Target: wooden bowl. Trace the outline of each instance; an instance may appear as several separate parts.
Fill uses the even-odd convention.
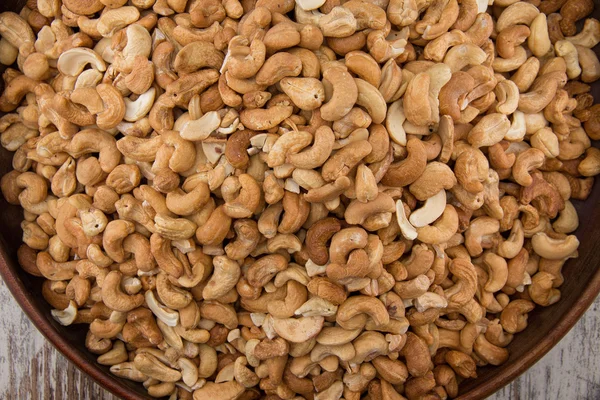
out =
[[[461,383],[459,399],[481,399],[491,394],[512,381],[545,355],[573,326],[593,301],[600,290],[600,223],[595,225],[594,221],[600,221],[600,185],[596,184],[589,199],[585,202],[572,201],[580,216],[580,227],[575,233],[581,242],[578,259],[569,260],[563,269],[565,281],[561,288],[562,299],[551,307],[537,307],[529,316],[529,323],[526,330],[516,335],[509,347],[510,357],[506,363],[498,367],[484,367],[477,370],[478,378]],[[16,251],[21,243],[21,228],[22,212],[20,208],[8,204],[0,195],[0,273],[18,303],[41,333],[60,351],[78,367],[105,388],[121,398],[128,400],[151,400],[142,385],[112,375],[107,367],[96,363],[96,357],[86,349],[84,343],[87,330],[86,325],[60,326],[50,315],[50,308],[41,295],[42,279],[31,276],[24,272],[17,263]],[[12,154],[0,147],[0,176],[11,170]],[[18,13],[24,4],[25,0],[4,0],[0,6],[0,11],[12,10]],[[592,92],[597,102],[600,102],[600,81],[594,84]],[[594,12],[594,17],[599,18],[600,12],[598,7]]]

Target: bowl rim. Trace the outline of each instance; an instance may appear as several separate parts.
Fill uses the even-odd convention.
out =
[[[0,275],[17,303],[40,333],[63,355],[79,369],[89,376],[102,387],[120,398],[127,400],[147,400],[147,397],[141,396],[137,393],[118,381],[119,378],[101,370],[97,364],[88,360],[81,351],[76,348],[68,339],[62,336],[52,325],[48,317],[35,304],[32,299],[28,294],[24,284],[16,272],[16,268],[22,268],[12,260],[5,247],[5,243],[0,243]]]
[[[102,370],[94,363],[85,358],[84,354],[74,346],[53,327],[49,320],[42,311],[38,309],[28,294],[24,284],[16,271],[17,266],[8,254],[4,243],[0,243],[0,275],[16,301],[40,333],[51,342],[55,348],[101,386],[115,395],[127,400],[143,400],[147,399],[119,382],[118,378]],[[471,400],[485,398],[511,382],[537,362],[569,332],[593,302],[600,292],[600,267],[597,267],[592,277],[570,310],[563,315],[548,335],[538,342],[526,353],[522,355],[518,363],[513,363],[481,384],[458,396],[456,400]]]
[[[495,374],[485,382],[458,396],[454,400],[468,400],[483,399],[499,390],[510,383],[522,374],[537,362],[555,346],[559,343],[562,338],[570,331],[599,295],[600,291],[600,267],[596,265],[596,270],[586,286],[569,311],[562,316],[552,330],[532,347],[530,351],[524,354],[519,358],[519,362],[512,363],[497,374]]]

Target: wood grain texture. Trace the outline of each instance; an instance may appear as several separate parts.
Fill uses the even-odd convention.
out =
[[[76,368],[57,351],[34,327],[12,297],[4,283],[0,279],[0,302],[4,311],[0,314],[0,350],[0,399],[39,400],[61,400],[65,399],[92,400],[117,400],[117,398],[102,388]],[[600,393],[600,298],[598,298],[582,318],[560,343],[526,373],[488,399],[493,400],[549,399],[600,399]]]

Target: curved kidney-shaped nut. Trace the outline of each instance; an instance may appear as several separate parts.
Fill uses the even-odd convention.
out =
[[[181,260],[175,255],[171,246],[171,241],[162,237],[159,233],[154,233],[150,238],[150,250],[157,263],[160,268],[169,274],[177,278],[181,277],[184,272],[184,266]]]
[[[540,13],[535,17],[530,26],[531,30],[531,33],[528,39],[528,46],[536,57],[542,57],[548,53],[552,46],[548,30],[548,24],[546,14]]]
[[[96,123],[99,128],[107,130],[115,127],[123,120],[127,110],[124,100],[118,89],[111,85],[102,83],[104,84],[97,85],[96,90],[100,96],[104,105],[104,111],[97,114]]]
[[[307,290],[304,285],[294,280],[289,280],[286,285],[286,297],[282,300],[275,300],[267,304],[267,309],[270,315],[276,318],[289,318],[294,316],[295,312],[307,299]]]
[[[214,267],[213,274],[202,291],[203,298],[207,300],[215,300],[227,294],[237,283],[241,274],[240,266],[237,262],[224,256],[217,256],[213,258],[213,265]]]
[[[119,377],[131,380],[137,382],[145,382],[149,377],[142,373],[135,367],[133,362],[122,362],[111,366],[110,368],[110,372],[115,375]],[[104,353],[109,354],[110,352]]]
[[[94,69],[102,72],[106,70],[106,65],[104,61],[94,50],[82,47],[75,47],[61,54],[58,60],[57,65],[58,70],[63,74],[69,76],[78,76],[89,63]]]
[[[358,278],[363,278],[367,277],[375,279],[381,275],[381,270],[377,264],[370,266],[367,253],[362,248],[351,252],[348,258],[348,262],[344,265],[332,263],[328,264],[326,272],[328,277],[334,281],[341,284],[346,284]]]
[[[160,273],[157,275],[156,284],[157,292],[160,299],[167,307],[177,310],[182,309],[188,306],[192,300],[192,297],[190,293],[175,286],[170,282],[166,273]]]
[[[422,227],[432,223],[443,214],[446,203],[446,192],[442,189],[436,194],[426,199],[422,207],[416,210],[410,214],[409,221],[414,227]]]
[[[323,79],[327,80],[332,86],[332,95],[329,101],[322,105],[320,109],[322,118],[327,121],[336,121],[340,119],[348,113],[356,103],[358,96],[358,89],[354,80],[348,71],[344,67],[335,65],[327,68],[323,73]]]
[[[307,317],[310,316],[322,316],[326,317],[336,315],[338,307],[334,305],[328,301],[319,297],[315,296],[305,302],[293,312],[295,315]]]
[[[32,172],[24,172],[16,177],[15,182],[15,187],[21,191],[18,194],[18,202],[24,207],[31,206],[42,202],[46,199],[48,186],[45,179],[43,177]]]
[[[145,92],[140,94],[138,98],[134,101],[132,101],[128,98],[124,98],[125,109],[125,113],[123,117],[124,120],[130,122],[134,122],[138,121],[146,116],[151,109],[153,105],[155,97],[156,90],[153,88],[151,88]]]
[[[418,239],[425,243],[432,244],[439,244],[447,242],[458,229],[458,215],[454,207],[448,204],[447,204],[441,217],[432,225],[425,226],[417,229]]]
[[[579,241],[575,235],[570,235],[563,239],[554,239],[550,237],[545,233],[541,232],[534,234],[531,240],[534,252],[544,258],[551,260],[555,260],[562,259],[567,257],[577,250],[579,245]]]
[[[323,164],[322,171],[322,175],[325,180],[331,182],[342,176],[346,176],[361,160],[371,152],[372,148],[370,143],[366,140],[359,140],[348,144],[338,151]]]
[[[412,138],[408,140],[406,149],[408,153],[407,157],[403,160],[399,162],[391,164],[381,181],[384,185],[402,187],[409,185],[418,179],[423,173],[427,164],[427,155],[425,147],[420,139]]]
[[[103,247],[109,257],[110,257],[116,262],[124,262],[126,259],[126,253],[123,247],[123,240],[129,235],[133,233],[135,229],[135,225],[131,222],[123,220],[113,220],[108,223],[104,231],[103,240]]]
[[[381,376],[392,385],[396,385],[404,383],[408,377],[408,370],[406,366],[403,362],[399,360],[395,360],[385,356],[378,356],[372,360],[372,365],[376,368],[377,372]]]
[[[302,247],[302,243],[298,237],[292,234],[279,234],[272,238],[267,241],[267,251],[271,253],[276,253],[280,250],[286,250],[290,254],[292,254],[300,251]]]
[[[36,259],[36,264],[39,271],[45,278],[54,281],[65,280],[72,279],[75,274],[77,263],[76,261],[56,262],[48,252],[38,252]]]
[[[351,51],[345,55],[345,64],[348,69],[375,87],[379,86],[381,74],[381,69],[375,60],[369,55],[359,50],[355,51]]]
[[[529,26],[535,18],[540,13],[538,9],[531,4],[517,2],[504,9],[496,24],[496,28],[498,32],[503,30],[512,25],[523,24]]]
[[[121,363],[123,363],[128,360],[128,356],[123,342],[119,340],[120,341],[115,341],[112,349],[103,355],[99,356],[97,360],[99,364],[104,365],[111,366],[111,372],[113,374],[112,368],[116,366]],[[116,372],[115,375],[120,376]],[[144,381],[146,378],[144,375]]]
[[[151,378],[159,379],[164,382],[178,382],[181,378],[181,373],[174,369],[170,368],[153,355],[149,353],[138,353],[133,360],[135,367],[141,372]]]
[[[506,261],[501,257],[493,253],[486,253],[483,257],[483,262],[487,269],[488,273],[488,279],[484,286],[484,289],[489,292],[493,293],[498,291],[504,287],[507,281],[508,275],[508,269]]]
[[[530,89],[527,93],[521,93],[519,100],[519,104],[518,109],[523,112],[529,114],[534,114],[541,111],[551,102],[555,95],[558,88],[564,86],[567,80],[566,72],[560,71],[553,71],[545,74],[536,79]]]
[[[468,65],[481,65],[486,60],[487,56],[485,52],[474,44],[467,43],[452,47],[446,54],[444,58],[444,64],[447,64],[451,69],[452,73],[458,72]]]
[[[245,109],[240,112],[240,121],[246,128],[258,131],[267,130],[277,126],[278,125],[287,118],[291,116],[293,112],[293,106],[281,105],[276,105],[266,109]]]
[[[520,220],[515,220],[509,237],[508,239],[499,244],[497,254],[503,257],[509,259],[516,257],[523,246],[524,240],[524,232],[522,224]]]
[[[140,294],[128,295],[122,291],[120,287],[122,278],[122,274],[118,271],[112,271],[105,277],[102,288],[102,302],[114,311],[127,312],[141,306],[144,302],[144,296]]]
[[[526,92],[534,81],[540,68],[540,63],[538,58],[534,57],[529,57],[519,68],[511,77],[511,81],[515,82],[520,92]]]
[[[379,299],[367,296],[359,295],[348,298],[339,306],[336,321],[342,328],[350,330],[364,327],[369,316],[376,326],[384,325],[389,323],[389,315],[385,306]]]
[[[218,383],[211,382],[209,381],[200,388],[194,391],[194,400],[210,399],[221,400],[235,399],[240,397],[247,389],[235,380]]]
[[[256,75],[255,80],[258,85],[270,86],[278,82],[285,77],[294,77],[299,75],[302,69],[302,64],[301,60],[298,56],[285,52],[281,52],[275,54],[267,59]]]
[[[305,241],[306,250],[310,259],[318,265],[325,265],[329,260],[329,255],[327,243],[333,235],[340,231],[341,225],[339,221],[335,218],[330,217],[316,222],[308,229]]]
[[[471,145],[477,148],[487,146],[491,146],[499,142],[504,138],[510,127],[510,123],[506,115],[498,113],[493,113],[485,116],[472,128],[468,135],[468,140]]]
[[[357,21],[351,10],[345,8],[340,6],[335,6],[328,14],[320,15],[317,24],[322,31],[324,37],[336,37],[343,38],[351,35],[357,30]]]
[[[589,83],[594,82],[600,78],[600,62],[597,57],[593,50],[582,46],[575,46],[577,50],[578,56],[578,61],[582,71],[581,76],[581,81]]]
[[[418,73],[408,84],[406,91],[403,97],[404,114],[409,122],[418,126],[428,126],[434,123],[433,111],[428,97],[423,95],[423,93],[428,93],[430,89],[431,77],[428,73]]]
[[[415,228],[409,221],[406,215],[407,213],[408,207],[407,205],[405,209],[405,204],[403,204],[402,200],[398,199],[396,202],[396,217],[398,225],[403,237],[409,240],[413,240],[417,238],[417,232]]]
[[[494,70],[500,73],[504,72],[508,72],[516,70],[527,61],[527,53],[525,49],[521,46],[517,46],[513,48],[514,54],[509,58],[502,58],[498,57],[493,60],[492,66]]]
[[[355,357],[356,352],[352,343],[347,342],[347,343],[328,345],[323,344],[319,343],[312,348],[310,355],[310,359],[314,362],[319,362],[326,358],[330,356],[336,356],[339,360],[344,361],[349,361]]]
[[[356,104],[366,108],[374,123],[379,124],[385,120],[387,109],[386,102],[381,93],[376,87],[363,79],[355,78],[355,82],[358,92]]]
[[[261,189],[258,183],[254,179],[253,177],[247,174],[241,174],[237,179],[240,188],[239,193],[235,198],[227,201],[223,206],[223,210],[230,218],[248,218],[256,211],[259,205],[261,196]],[[228,177],[223,183],[221,187],[223,193],[225,193],[225,187],[228,186],[228,180],[234,180],[234,177]]]
[[[314,135],[314,142],[311,148],[296,154],[288,154],[287,158],[296,168],[309,169],[317,168],[325,163],[331,154],[335,140],[335,136],[330,127],[322,126],[317,129]]]
[[[136,7],[130,6],[125,6],[114,9],[110,9],[101,15],[98,21],[97,28],[100,34],[105,37],[110,37],[117,31],[137,21],[140,17],[140,12]]]
[[[387,355],[389,344],[382,333],[373,331],[368,331],[363,333],[357,338],[352,343],[355,349],[355,355],[350,362],[359,365],[370,365],[368,364],[362,364],[370,361],[374,358]]]
[[[35,35],[30,25],[26,20],[16,13],[7,11],[0,14],[0,35],[14,47],[24,52],[25,57],[31,50],[26,49],[25,45],[32,47],[35,41]]]
[[[217,49],[215,47],[212,43],[203,41],[195,41],[184,46],[177,54],[174,60],[173,66],[176,71],[181,74],[191,73],[206,67],[218,70],[220,69],[223,63],[224,57],[223,53]]]
[[[150,309],[141,307],[127,313],[127,322],[135,327],[139,332],[145,338],[153,345],[157,345],[163,341],[163,336]],[[114,312],[112,313],[110,320],[112,320]]]
[[[289,318],[284,319],[274,318],[273,321],[273,328],[277,333],[280,336],[286,340],[293,343],[302,343],[308,341],[318,335],[322,328],[324,320],[323,316],[310,316],[312,317]]]
[[[307,221],[311,208],[310,203],[304,200],[303,196],[286,190],[282,201],[283,205],[284,213],[277,229],[280,233],[288,234],[297,232],[300,228]]]
[[[333,235],[331,242],[329,253],[330,253],[329,258],[331,262],[336,263],[345,264],[346,262],[347,256],[352,250],[367,247],[368,240],[368,236],[365,230],[359,227],[350,227],[341,230]]]
[[[260,239],[260,232],[255,221],[247,219],[243,219],[241,220],[236,220],[233,227],[236,233],[236,240],[229,243],[225,246],[225,251],[228,257],[234,260],[242,260],[248,256],[256,247]]]
[[[452,170],[445,164],[438,162],[432,162],[427,164],[421,176],[409,186],[410,192],[419,200],[424,201],[431,197],[443,189],[451,189],[457,182],[456,178]]]
[[[198,182],[194,188],[187,193],[180,189],[167,193],[166,200],[166,205],[169,210],[170,211],[176,214],[185,216],[194,214],[197,212],[208,203],[210,196],[210,191],[208,185],[203,182]]]
[[[555,43],[554,47],[557,55],[563,58],[566,65],[567,75],[569,79],[575,79],[581,74],[582,70],[579,63],[578,57],[578,53],[576,47],[570,41],[562,40]]]
[[[352,330],[347,330],[337,326],[333,327],[329,327],[325,326],[318,335],[316,339],[317,343],[326,346],[338,346],[348,344],[353,340],[361,333],[362,329],[360,328]],[[350,358],[354,357],[350,354]]]
[[[480,334],[475,341],[474,346],[474,350],[477,355],[487,362],[492,365],[501,365],[507,360],[509,355],[507,350],[503,348],[496,346],[492,344],[486,339],[484,334]]]
[[[262,287],[268,283],[276,274],[287,268],[288,262],[286,258],[279,254],[269,254],[259,259],[252,264],[248,270],[247,277],[249,284],[255,287]]]
[[[151,252],[151,247],[148,239],[147,239],[142,235],[138,233],[134,233],[127,236],[123,241],[123,248],[128,253],[132,253],[134,256],[137,268],[142,271],[147,272],[152,270],[157,266]],[[88,251],[89,253],[89,246]]]
[[[155,215],[155,232],[167,239],[172,240],[179,240],[188,239],[192,237],[196,231],[197,225],[193,222],[184,218],[172,218],[166,215],[160,214]]]
[[[420,377],[425,375],[429,371],[433,369],[433,365],[426,343],[423,339],[411,332],[408,332],[406,343],[400,353],[405,356],[408,372],[415,377]]]
[[[355,186],[356,196],[359,201],[365,203],[374,200],[378,195],[378,189],[376,180],[374,175],[372,171],[364,164],[360,164],[357,169],[355,181]]]
[[[19,75],[7,81],[4,91],[0,97],[0,111],[7,112],[15,111],[27,93],[33,92],[46,91],[48,94],[48,98],[52,99],[54,96],[54,91],[49,86],[38,81],[30,78],[25,75]],[[41,100],[39,104],[43,104]],[[43,111],[45,107],[41,107]]]
[[[463,378],[476,377],[476,371],[475,373],[476,366],[475,362],[472,357],[468,355],[461,351],[451,350],[446,353],[444,358],[455,372]]]
[[[593,2],[587,0],[579,2],[569,0],[560,8],[560,15],[563,17],[560,21],[560,27],[564,35],[571,36],[576,33],[575,22],[580,19],[590,14],[594,8]]]
[[[528,287],[528,293],[531,299],[537,304],[544,306],[548,306],[553,304],[560,300],[561,294],[559,290],[555,288],[557,279],[558,279],[554,274],[544,271],[540,271],[531,277],[531,283]]]
[[[296,106],[303,110],[313,110],[320,107],[325,98],[325,92],[323,84],[318,79],[309,77],[284,77],[279,83],[283,92],[287,94]]]
[[[284,17],[273,16],[272,26],[265,35],[263,40],[268,53],[272,54],[278,51],[296,46],[301,42],[300,24],[296,24]],[[279,21],[274,21],[277,19],[282,19]]]
[[[440,90],[438,98],[439,98],[439,109],[441,114],[450,116],[455,121],[460,119],[461,113],[466,101],[466,97],[475,87],[476,83],[474,78],[466,72],[462,71],[458,71],[453,73],[450,79]]]
[[[526,41],[531,34],[531,30],[525,25],[518,24],[510,26],[499,32],[496,41],[496,47],[499,56],[505,59],[511,59],[515,54],[516,48]]]
[[[503,310],[500,317],[500,323],[505,331],[512,334],[520,332],[526,328],[527,324],[527,313],[533,310],[535,306],[533,302],[523,299],[518,299],[510,302]]]
[[[487,216],[482,216],[472,220],[470,226],[465,232],[465,245],[470,254],[474,257],[480,255],[483,251],[483,247],[491,247],[490,239],[494,237],[494,236],[499,230],[500,225],[498,220]]]
[[[496,111],[503,114],[507,115],[512,114],[516,110],[518,106],[519,96],[519,90],[517,86],[513,81],[509,80],[506,80],[499,82],[494,90],[498,103],[496,107]]]
[[[248,360],[244,357],[240,357],[236,359],[234,366],[234,376],[235,380],[243,386],[249,388],[255,386],[259,383],[259,379],[257,375],[253,371],[246,367]]]
[[[576,45],[585,47],[590,49],[596,46],[600,40],[600,23],[597,19],[593,18],[588,18],[585,22],[582,30],[578,34],[571,36],[567,37],[564,39]]]
[[[120,164],[112,170],[106,179],[106,184],[114,190],[119,195],[130,192],[139,185],[141,178],[141,174],[139,168],[133,164],[132,165]]]
[[[157,135],[150,138],[140,138],[133,136],[126,136],[120,139],[116,143],[116,147],[125,157],[142,162],[153,162],[159,149],[164,143],[162,135]]]
[[[545,156],[543,152],[535,148],[530,148],[518,154],[515,162],[512,168],[513,177],[517,183],[525,187],[529,186],[533,183],[533,179],[529,173],[531,171],[542,166],[545,160]]]
[[[375,199],[366,203],[363,203],[357,200],[353,200],[347,207],[344,216],[346,220],[349,224],[363,224],[367,218],[373,215],[385,212],[395,212],[395,203],[391,196],[383,192],[380,192]]]
[[[406,146],[407,142],[406,133],[403,125],[406,119],[406,116],[404,111],[403,100],[399,99],[391,104],[388,109],[387,114],[386,123],[385,125],[389,134],[390,139],[399,145]]]
[[[558,137],[556,135],[550,128],[541,128],[534,133],[530,138],[530,144],[535,148],[542,151],[547,158],[554,158],[558,156],[560,152]]]
[[[289,131],[280,136],[279,137],[272,146],[268,153],[267,160],[267,165],[272,168],[282,165],[287,162],[288,157],[298,152],[310,144],[312,140],[312,136],[309,132],[303,131]]]
[[[234,77],[240,79],[246,79],[255,76],[265,62],[266,50],[264,43],[260,39],[256,38],[250,43],[247,38],[240,36],[236,36],[230,40],[228,47],[229,57],[226,65],[229,73]],[[248,42],[250,45],[248,49]]]

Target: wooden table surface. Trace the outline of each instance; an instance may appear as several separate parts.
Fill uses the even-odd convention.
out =
[[[0,376],[0,399],[15,400],[41,399],[56,400],[116,400],[117,398],[102,388],[80,371],[64,357],[39,333],[19,307],[2,281],[0,279],[0,302],[2,309],[0,316]],[[584,399],[600,399],[600,296],[582,318],[563,340],[525,374],[489,398],[493,400]]]

